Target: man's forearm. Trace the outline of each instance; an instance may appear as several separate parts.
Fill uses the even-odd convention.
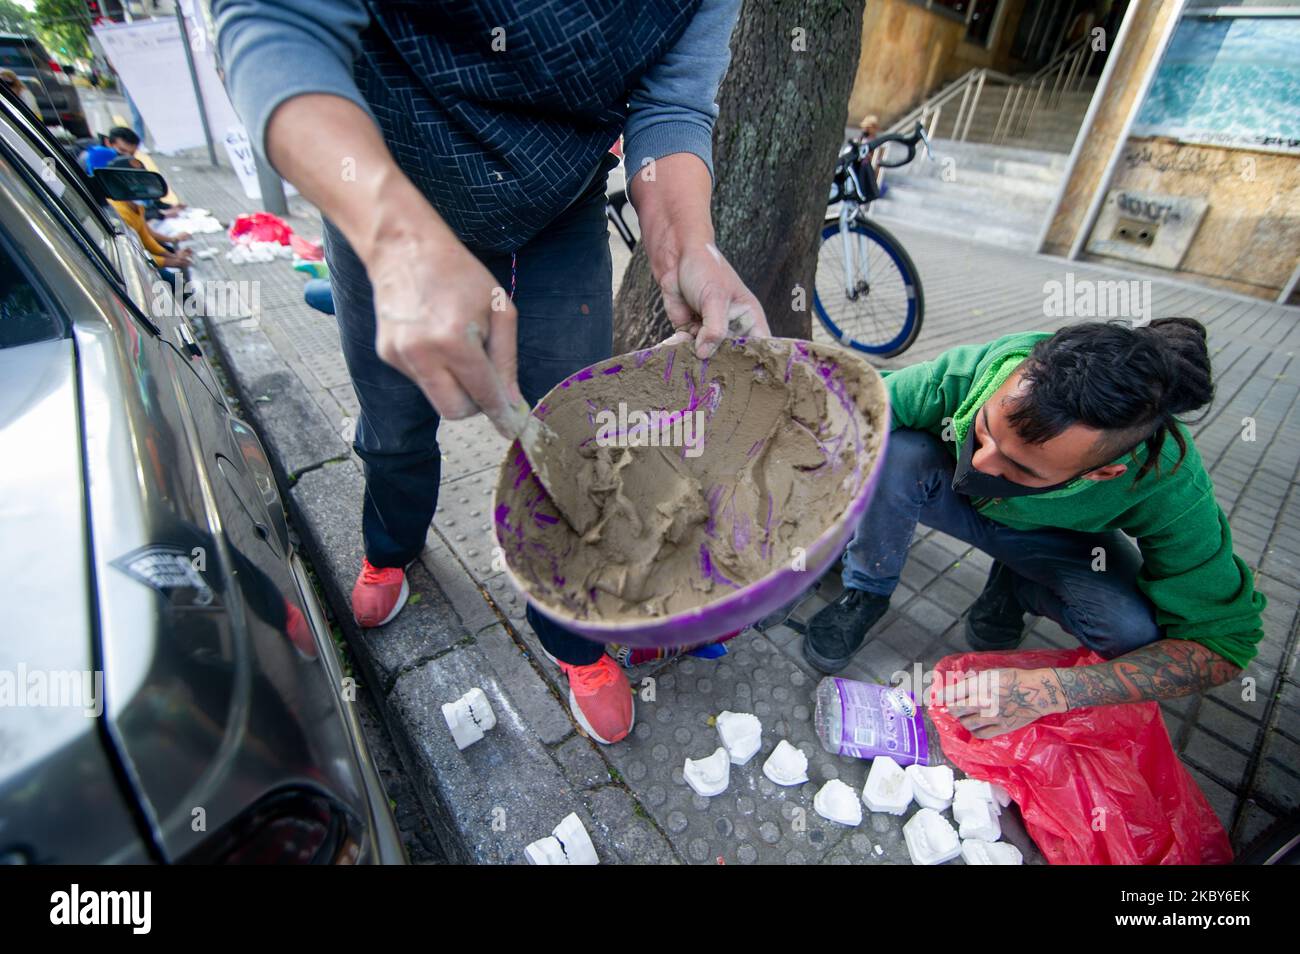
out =
[[[1240,673],[1240,669],[1202,644],[1185,640],[1162,639],[1110,661],[1095,665],[1052,670],[1059,679],[1069,709],[1101,705],[1168,699],[1198,693],[1228,682]]]
[[[658,159],[654,165],[635,174],[629,183],[629,195],[636,210],[653,273],[658,280],[675,266],[685,246],[710,244],[715,240],[710,208],[712,180],[708,169],[699,157],[691,153],[678,153]]]
[[[411,238],[404,232],[417,225],[423,237],[455,241],[455,235],[397,165],[372,120],[359,106],[347,99],[329,94],[305,94],[285,101],[273,115],[267,127],[266,144],[268,157],[278,172],[292,184],[345,234],[363,261],[370,261],[374,250],[383,243]]]

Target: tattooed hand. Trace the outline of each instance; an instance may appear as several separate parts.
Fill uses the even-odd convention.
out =
[[[1021,728],[1045,715],[1067,711],[1066,699],[1056,672],[1051,669],[994,669],[971,675],[956,690],[947,706],[948,710],[975,738],[986,739]]]

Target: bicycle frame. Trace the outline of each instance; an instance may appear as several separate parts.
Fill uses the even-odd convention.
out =
[[[852,189],[844,189],[841,197],[839,215],[839,228],[844,257],[844,288],[847,299],[855,301],[860,293],[870,288],[869,262],[863,236],[851,228],[852,223],[861,218],[868,204],[859,198],[866,195],[853,164],[849,162],[845,169],[845,177]]]
[[[865,211],[876,194],[875,181],[870,192],[863,189],[852,155],[857,152],[859,161],[867,160],[872,152],[889,142],[899,142],[907,147],[907,155],[903,162],[885,165],[891,167],[908,164],[915,156],[917,143],[923,144],[927,158],[934,159],[924,128],[919,122],[913,133],[907,136],[892,134],[875,138],[864,146],[860,143],[852,146],[852,152],[841,155],[843,163],[843,176],[850,188],[842,188],[840,198],[839,226],[844,258],[844,288],[846,296],[850,301],[856,301],[859,295],[870,290],[870,267],[864,236],[852,229],[852,224],[865,216]],[[878,174],[869,161],[864,166],[874,175]],[[866,153],[858,152],[865,147]]]
[[[614,193],[608,194],[606,198],[605,211],[607,220],[614,225],[621,238],[631,252],[635,249],[636,240],[629,226],[623,218],[623,209],[630,203],[625,190],[621,190]]]
[[[851,224],[860,217],[863,206],[856,202],[845,200],[841,202],[839,216],[840,236],[844,253],[844,273],[845,293],[849,300],[856,300],[860,291],[868,289],[870,284],[869,261],[866,253],[864,236],[850,228]]]

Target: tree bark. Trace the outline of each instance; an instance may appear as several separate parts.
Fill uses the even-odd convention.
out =
[[[861,46],[864,0],[745,0],[731,43],[732,61],[719,93],[720,114],[714,132],[714,187],[712,207],[718,246],[763,305],[774,336],[810,337],[816,255],[838,148],[843,143],[847,106]],[[643,246],[638,247],[622,280],[615,311],[615,351],[620,353],[650,346],[671,333]]]

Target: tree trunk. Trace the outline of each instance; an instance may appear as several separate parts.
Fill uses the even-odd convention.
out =
[[[719,248],[763,305],[774,336],[810,337],[816,254],[838,148],[843,141],[847,106],[861,46],[864,0],[745,0],[731,43],[732,61],[719,93],[720,113],[714,134],[715,185],[711,204]],[[638,247],[624,276],[615,305],[615,351],[621,353],[654,344],[671,333],[643,246]]]

